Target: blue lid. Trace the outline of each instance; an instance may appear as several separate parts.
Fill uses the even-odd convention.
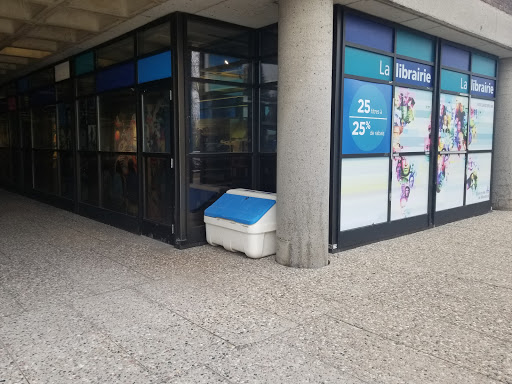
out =
[[[205,216],[224,219],[248,225],[254,224],[260,220],[267,211],[275,205],[276,201],[267,199],[252,197],[229,194],[225,193],[218,200],[205,210]]]

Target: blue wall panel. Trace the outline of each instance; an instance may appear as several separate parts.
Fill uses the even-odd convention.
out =
[[[442,45],[441,63],[442,65],[468,71],[470,70],[470,53],[467,51],[447,45]]]
[[[347,41],[357,44],[364,45],[373,48],[391,52],[393,51],[393,30],[392,28],[357,16],[352,14],[346,14],[345,19],[345,37]]]

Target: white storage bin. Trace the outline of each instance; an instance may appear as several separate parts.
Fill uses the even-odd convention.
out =
[[[241,251],[251,258],[259,258],[275,254],[276,250],[276,194],[244,189],[234,189],[228,191],[205,211],[204,221],[206,226],[206,237],[209,244],[222,246],[229,251]]]

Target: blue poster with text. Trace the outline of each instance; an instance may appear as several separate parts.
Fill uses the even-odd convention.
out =
[[[390,85],[373,83],[351,79],[344,79],[343,117],[342,148],[342,154],[355,154],[390,153],[390,137],[392,97],[392,86]]]

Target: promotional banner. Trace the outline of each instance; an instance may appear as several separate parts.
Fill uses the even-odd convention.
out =
[[[395,91],[393,117],[393,152],[413,152],[430,151],[431,135],[432,92],[406,88],[399,87],[395,87]]]
[[[465,156],[464,154],[443,154],[438,156],[438,162],[436,188],[437,193],[436,200],[436,211],[439,211],[462,206],[464,198]]]
[[[388,190],[389,158],[357,158],[343,159],[341,167],[341,189],[340,212],[340,231],[362,227],[387,221],[388,205]]]
[[[491,150],[493,142],[493,132],[494,110],[494,101],[471,98],[470,109],[470,116],[468,134],[468,149],[473,150]]]
[[[463,93],[469,93],[469,75],[457,72],[441,69],[441,90]]]
[[[471,94],[474,95],[487,97],[491,97],[491,98],[495,96],[495,90],[496,84],[495,80],[492,80],[473,76],[471,82]]]
[[[393,58],[391,57],[363,50],[350,47],[345,47],[345,73],[356,76],[375,78],[375,79],[392,81],[393,76],[392,70],[393,68]]]
[[[490,200],[491,174],[492,153],[472,153],[468,155],[468,160],[466,174],[466,205],[477,203]]]
[[[468,110],[468,97],[444,94],[440,94],[439,136],[438,147],[439,151],[461,151],[466,150]]]
[[[390,146],[391,107],[392,97],[392,86],[383,84],[379,84],[351,79],[344,79],[343,115],[342,144],[342,154],[351,154],[390,153]]]
[[[397,59],[395,69],[395,81],[397,82],[410,84],[420,86],[429,87],[433,87],[434,70],[432,66],[430,66],[400,59]]]
[[[393,158],[391,204],[391,220],[396,220],[426,214],[428,209],[429,160],[429,157],[424,155],[407,156],[400,155]]]

